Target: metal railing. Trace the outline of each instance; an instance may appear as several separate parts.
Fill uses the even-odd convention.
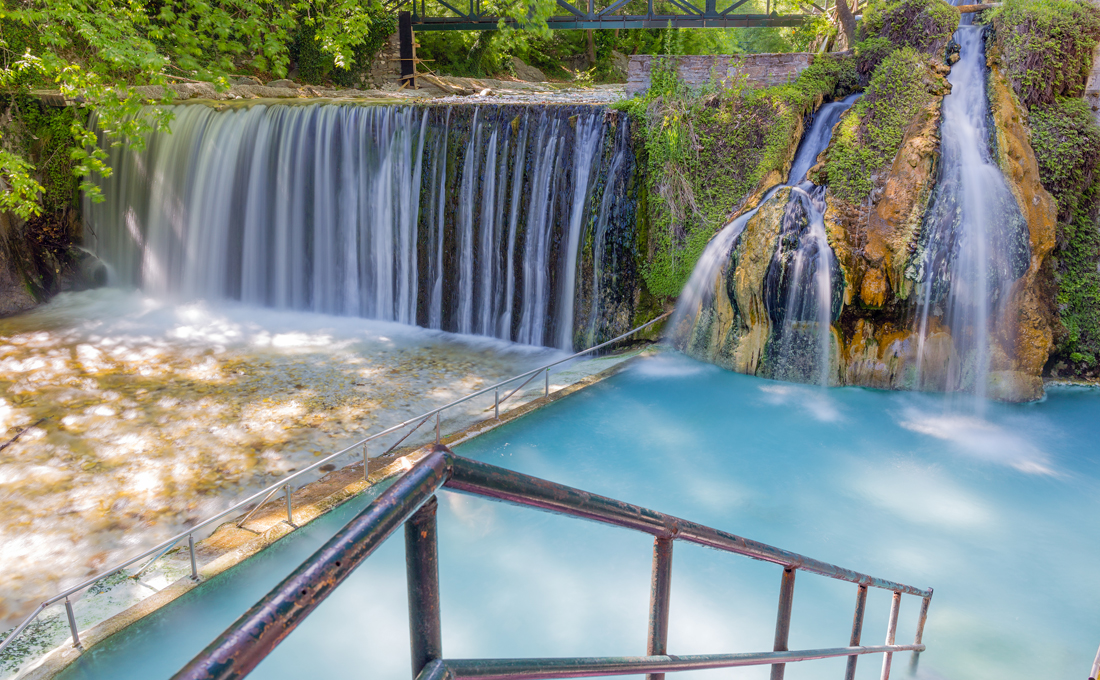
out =
[[[417,424],[382,455],[388,454],[434,416],[436,433],[436,443],[440,442],[440,416],[444,411],[483,395],[494,393],[494,418],[499,419],[501,404],[514,395],[538,375],[545,374],[544,396],[548,397],[550,393],[549,377],[551,368],[622,341],[670,316],[669,312],[612,339],[553,362],[514,376],[362,439],[286,477],[160,544],[106,570],[44,601],[0,642],[0,653],[49,607],[63,600],[74,647],[80,647],[79,631],[70,598],[101,580],[117,573],[147,558],[153,557],[131,577],[137,577],[182,541],[187,540],[190,555],[191,579],[199,580],[194,536],[217,521],[262,498],[236,525],[240,527],[279,490],[284,491],[288,524],[294,525],[290,483],[349,452],[362,452],[365,480],[368,474],[367,443]],[[500,394],[502,388],[524,378],[525,382],[501,399]]]
[[[859,655],[884,653],[881,679],[889,679],[893,653],[912,651],[911,668],[916,670],[932,591],[873,577],[655,511],[454,455],[444,445],[439,445],[389,488],[174,676],[172,680],[233,680],[245,677],[400,526],[405,526],[412,674],[417,680],[506,680],[600,676],[645,673],[649,680],[662,680],[666,672],[771,664],[771,680],[782,680],[787,662],[847,656],[846,680],[853,680]],[[436,529],[437,492],[442,488],[647,533],[655,537],[646,656],[624,657],[520,659],[443,659]],[[783,567],[773,648],[772,652],[673,656],[667,651],[673,542],[680,540],[773,563]],[[846,647],[789,651],[788,644],[796,572],[808,572],[858,585],[850,644]],[[885,644],[873,646],[860,645],[869,586],[893,592]],[[907,645],[894,643],[902,594],[922,597],[914,643]]]

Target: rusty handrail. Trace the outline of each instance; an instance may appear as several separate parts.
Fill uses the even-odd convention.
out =
[[[80,646],[79,631],[69,598],[99,581],[151,556],[158,556],[138,570],[143,572],[160,556],[185,539],[189,542],[192,579],[198,581],[199,577],[194,549],[194,535],[224,517],[240,510],[263,497],[241,522],[245,521],[281,488],[287,488],[288,521],[291,521],[289,491],[291,482],[343,455],[364,449],[364,474],[366,474],[365,445],[374,440],[401,430],[417,422],[417,428],[432,417],[436,418],[437,443],[439,439],[439,415],[448,409],[494,391],[498,396],[496,417],[499,417],[499,389],[520,379],[546,372],[547,380],[551,368],[617,343],[669,317],[673,312],[667,312],[617,337],[537,368],[511,377],[369,436],[314,462],[310,465],[283,478],[175,536],[143,552],[89,578],[40,603],[35,609],[0,641],[0,653],[18,637],[49,606],[64,601],[74,648]],[[549,395],[548,381],[545,395]]]
[[[752,665],[772,665],[772,680],[782,680],[786,663],[833,657],[848,657],[848,678],[854,677],[855,661],[862,654],[883,653],[882,680],[888,680],[893,653],[913,651],[911,667],[915,670],[919,653],[925,650],[922,638],[932,591],[874,577],[631,504],[454,455],[447,447],[437,443],[432,451],[185,666],[172,680],[236,680],[246,676],[392,533],[405,524],[413,677],[423,680],[470,679],[497,680],[579,677],[645,673],[653,680],[667,672]],[[438,580],[435,494],[442,488],[647,533],[655,536],[654,560],[647,657],[553,659],[443,660]],[[783,566],[774,648],[771,652],[690,656],[668,656],[667,643],[672,543],[679,539]],[[847,647],[794,651],[787,650],[795,576],[799,570],[857,584],[858,592],[851,643]],[[885,645],[862,647],[860,639],[868,587],[885,589],[894,593]],[[894,640],[901,594],[923,598],[913,644],[897,645]]]

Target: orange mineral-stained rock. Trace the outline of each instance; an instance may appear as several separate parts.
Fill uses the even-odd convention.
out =
[[[881,269],[869,269],[864,276],[861,286],[860,297],[864,306],[870,308],[881,308],[884,304],[889,287],[887,283],[886,278]]]

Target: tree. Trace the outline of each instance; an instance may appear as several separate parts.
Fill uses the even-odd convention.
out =
[[[228,88],[230,75],[244,71],[286,76],[294,36],[303,25],[310,28],[322,54],[337,68],[349,68],[354,62],[355,48],[368,39],[379,0],[7,0],[0,12],[0,91],[10,111],[16,98],[36,88],[59,89],[63,97],[84,109],[95,111],[98,130],[115,142],[140,149],[148,132],[167,128],[172,116],[162,105],[172,102],[172,92],[164,87],[162,98],[152,101],[135,88],[184,80],[207,80],[220,89]],[[0,136],[0,207],[25,218],[41,213],[41,187],[35,179],[33,161]],[[86,180],[93,173],[107,176],[106,155],[80,115],[72,123],[74,174],[84,179],[80,187],[97,200],[96,187]]]

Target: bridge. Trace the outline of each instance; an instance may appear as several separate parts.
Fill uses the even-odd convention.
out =
[[[781,15],[771,9],[771,0],[765,0],[765,13],[743,13],[759,7],[747,6],[750,0],[610,0],[606,1],[588,0],[586,5],[574,4],[565,0],[556,0],[556,12],[547,19],[547,26],[553,30],[667,28],[795,27],[813,15],[827,12],[829,7],[819,7],[810,1],[803,5],[812,13]],[[494,30],[499,28],[501,17],[482,0],[435,0],[429,5],[426,0],[396,0],[388,4],[389,9],[408,13],[411,27],[417,31],[470,30]],[[505,23],[515,25],[516,21],[504,16]]]

